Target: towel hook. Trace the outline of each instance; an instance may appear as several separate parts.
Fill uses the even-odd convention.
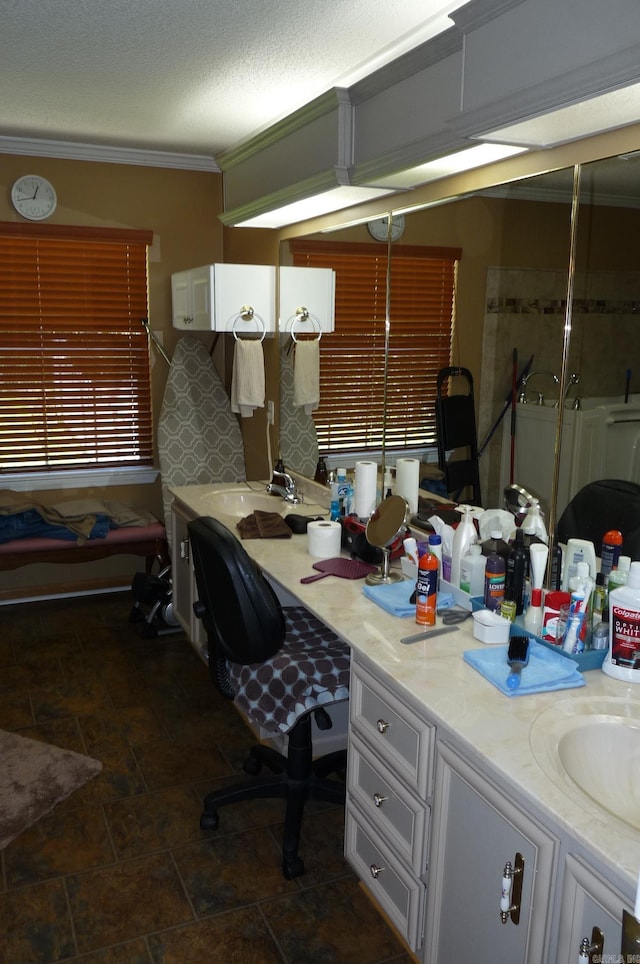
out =
[[[238,334],[236,331],[236,326],[239,321],[256,321],[258,328],[258,330],[262,332],[260,339],[261,343],[264,339],[266,334],[266,327],[264,322],[260,315],[256,312],[252,306],[248,305],[244,305],[234,320],[232,326],[232,330],[235,340],[238,341]]]
[[[306,307],[301,306],[296,309],[295,316],[292,317],[290,327],[290,334],[293,341],[297,343],[295,328],[296,323],[303,324],[310,320],[312,327],[317,325],[317,341],[320,341],[322,334],[322,329],[321,324],[318,318],[310,313]]]

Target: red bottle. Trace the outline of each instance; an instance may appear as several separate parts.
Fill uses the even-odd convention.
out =
[[[434,627],[436,620],[438,560],[435,554],[428,552],[419,557],[418,574],[416,585],[416,624]]]

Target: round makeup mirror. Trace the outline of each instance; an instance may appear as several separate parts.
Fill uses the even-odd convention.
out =
[[[406,524],[409,510],[406,500],[399,495],[392,495],[383,500],[373,512],[367,523],[365,535],[368,542],[382,550],[383,556],[380,570],[367,575],[366,582],[370,585],[376,585],[397,582],[403,579],[402,574],[396,571],[390,571],[390,546]]]

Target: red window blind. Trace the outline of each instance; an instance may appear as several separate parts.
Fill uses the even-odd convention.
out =
[[[153,464],[153,441],[148,338],[141,321],[148,316],[147,279],[147,247],[153,236],[147,231],[94,230],[53,225],[29,225],[0,223],[0,472],[9,472]]]
[[[320,406],[313,414],[321,451],[333,453],[381,449],[384,429],[386,448],[401,449],[425,448],[436,443],[435,411],[436,381],[439,370],[450,364],[454,316],[456,265],[461,256],[461,249],[393,245],[390,271],[389,334],[385,410],[385,335],[387,275],[387,248],[375,245],[296,240],[290,241],[294,265],[333,268],[336,273],[336,325],[333,333],[323,335],[320,344]]]

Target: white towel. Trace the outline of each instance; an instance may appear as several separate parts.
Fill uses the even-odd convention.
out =
[[[262,342],[257,339],[236,339],[233,366],[231,396],[231,410],[243,417],[249,417],[253,415],[255,408],[264,407],[265,397],[265,383],[264,360]]]
[[[295,407],[304,407],[305,412],[309,414],[318,408],[320,399],[319,380],[319,339],[299,341],[296,344],[294,366],[294,394],[293,403]]]

